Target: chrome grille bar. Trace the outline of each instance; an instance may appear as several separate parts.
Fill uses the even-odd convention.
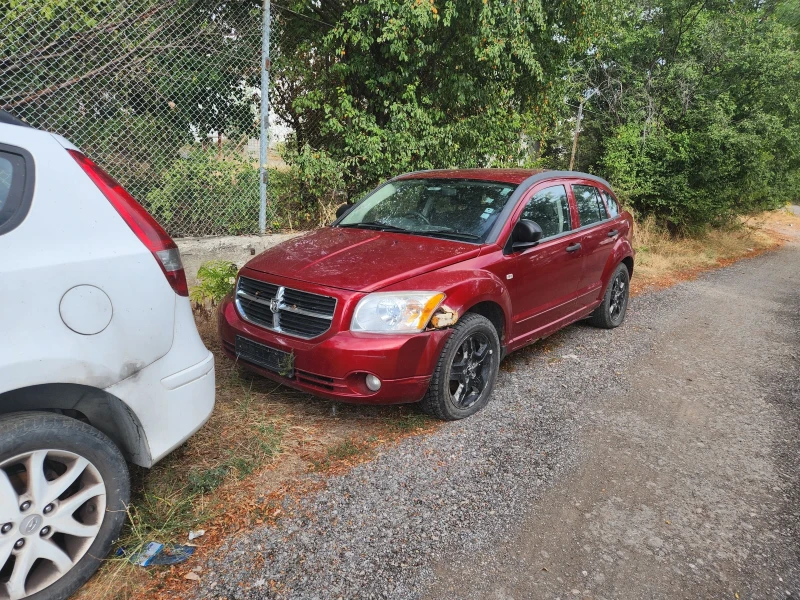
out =
[[[337,302],[335,298],[294,289],[240,277],[237,286],[235,302],[238,311],[245,320],[259,326],[281,333],[307,339],[319,336],[330,328]],[[304,300],[315,308],[329,304],[331,308],[330,312],[322,312],[301,307],[285,301],[285,295],[288,290],[291,294],[294,302],[300,303]],[[307,318],[305,320],[296,318],[289,319],[291,323],[281,323],[281,313],[296,314]],[[264,286],[268,286],[267,296],[259,295]],[[255,310],[252,303],[262,308]],[[277,289],[272,296],[272,288]],[[249,290],[256,290],[254,294]]]

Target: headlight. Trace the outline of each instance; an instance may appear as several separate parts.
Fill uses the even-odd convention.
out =
[[[360,300],[355,310],[351,324],[351,330],[379,333],[414,333],[422,331],[426,326],[434,312],[446,297],[443,293],[430,291],[422,292],[380,292],[370,294]]]

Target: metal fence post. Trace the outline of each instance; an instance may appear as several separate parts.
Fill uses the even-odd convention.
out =
[[[266,232],[268,177],[267,163],[268,159],[269,135],[269,77],[270,59],[269,54],[270,24],[270,0],[264,0],[263,7],[262,45],[261,60],[261,87],[260,110],[260,155],[259,178],[260,197],[259,218],[259,229],[262,234]]]

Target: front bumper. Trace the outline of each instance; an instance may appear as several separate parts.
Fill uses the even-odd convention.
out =
[[[318,339],[305,340],[273,332],[244,321],[238,313],[233,302],[227,299],[220,305],[218,325],[223,348],[226,354],[247,369],[286,385],[325,398],[353,403],[392,404],[417,402],[424,396],[434,369],[450,330],[427,331],[417,334],[391,335],[358,333],[347,330],[327,334]],[[235,346],[237,336],[292,354],[294,371],[290,378],[237,358]],[[377,392],[370,391],[363,382],[367,374],[376,375],[383,383]]]

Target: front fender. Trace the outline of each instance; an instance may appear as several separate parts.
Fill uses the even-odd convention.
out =
[[[502,311],[505,331],[511,331],[511,322],[510,317],[512,312],[510,295],[502,280],[492,273],[478,268],[464,268],[462,264],[431,272],[407,280],[381,291],[422,290],[432,290],[441,291],[446,294],[445,305],[457,312],[461,316],[475,306],[484,302],[490,302],[498,305]]]

